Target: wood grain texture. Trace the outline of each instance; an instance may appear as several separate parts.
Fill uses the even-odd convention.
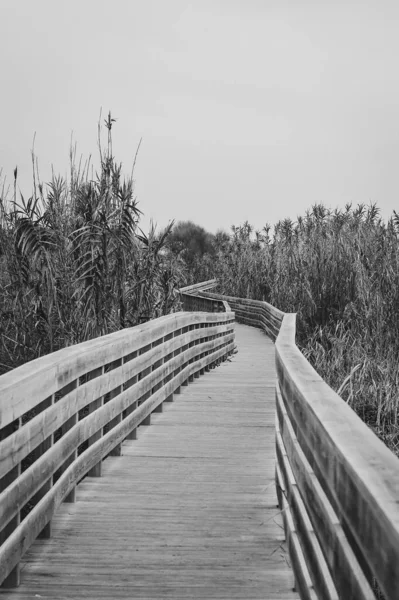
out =
[[[130,329],[64,350],[25,365],[0,378],[0,421],[2,425],[25,408],[33,409],[38,413],[14,431],[16,420],[0,428],[0,506],[2,543],[0,547],[0,581],[4,581],[37,536],[50,531],[49,521],[61,502],[75,502],[75,485],[89,472],[100,476],[101,462],[107,455],[119,455],[122,441],[130,436],[140,423],[149,425],[152,411],[160,410],[162,402],[173,397],[173,393],[200,372],[225,359],[234,350],[234,316],[202,313],[179,313],[155,320],[145,326]],[[8,478],[29,454],[29,462],[16,478]],[[19,525],[20,510],[29,507],[27,515]],[[33,448],[36,456],[30,455]]]
[[[295,588],[299,592],[301,600],[319,600],[313,587],[312,582],[308,568],[301,546],[289,505],[284,493],[281,497],[281,508],[289,553],[295,575]],[[277,484],[281,488],[280,471],[277,469]]]
[[[56,600],[78,599],[161,598],[294,600],[300,597],[293,590],[293,576],[285,546],[281,515],[277,506],[274,483],[275,458],[274,453],[274,347],[260,330],[237,325],[238,354],[195,381],[165,406],[162,414],[152,414],[151,426],[139,426],[137,440],[122,443],[122,457],[110,457],[103,464],[101,478],[87,478],[78,486],[76,504],[62,504],[52,520],[53,537],[49,540],[36,540],[22,561],[21,586],[15,590],[0,590],[1,600],[21,600],[38,597]]]
[[[1,376],[0,381],[0,428],[3,428],[33,408],[41,401],[87,373],[121,358],[155,342],[179,329],[187,331],[194,328],[195,324],[203,324],[205,328],[230,323],[235,317],[230,313],[187,313],[181,312],[165,316],[142,325],[123,330],[63,349],[38,359],[29,362]]]
[[[180,300],[182,304],[183,310],[188,311],[202,311],[214,313],[221,312],[232,312],[227,302],[218,299],[203,297],[201,292],[195,294],[189,293],[180,292]]]
[[[217,286],[218,284],[216,279],[211,279],[213,280],[208,280],[206,281],[193,284],[180,288],[179,292],[186,293],[190,293],[203,290],[211,289]]]
[[[397,600],[399,587],[399,509],[399,461],[343,400],[327,385],[306,360],[295,344],[295,315],[285,315],[276,345],[276,358],[277,370],[283,401],[299,443],[308,461],[336,514],[343,531],[366,575],[372,574],[377,580],[387,600]]]
[[[387,600],[398,600],[399,578],[399,461],[354,412],[323,380],[310,365],[295,344],[296,315],[284,313],[265,303],[248,299],[234,298],[209,292],[201,292],[205,297],[227,300],[238,320],[263,329],[272,339],[276,339],[276,356],[277,376],[284,405],[290,425],[285,427],[280,415],[281,434],[306,508],[311,518],[336,586],[341,598],[374,598],[371,588],[376,579]],[[287,507],[299,516],[298,494],[294,491],[291,498],[277,489],[282,503],[288,497]],[[280,487],[282,474],[278,468]],[[306,536],[301,541],[306,544]]]
[[[175,359],[163,364],[131,387],[115,396],[115,398],[89,415],[81,421],[76,423],[63,437],[28,469],[23,474],[17,481],[0,495],[0,512],[3,516],[4,525],[8,522],[19,505],[26,503],[29,499],[59,467],[64,460],[83,442],[94,435],[101,428],[118,416],[140,397],[151,390],[168,375],[172,372],[175,367],[174,362],[178,361],[181,367],[191,360],[193,364],[201,350],[215,349],[223,342],[224,338],[217,338],[189,348]],[[69,417],[76,415],[77,411],[103,394],[110,389],[114,389],[116,382],[122,382],[120,369],[116,369],[110,373],[92,380],[84,387],[89,390],[94,387],[94,391],[87,391],[77,388],[75,395],[62,400],[57,416],[58,403],[45,412],[44,416],[51,411],[57,426],[66,421],[65,414]],[[15,447],[14,438],[20,430],[5,440],[0,445],[8,449],[11,458]],[[46,439],[56,428],[52,422],[50,427],[41,431],[41,438]],[[29,422],[25,428],[27,445],[30,450],[31,444],[28,435],[32,429]],[[76,404],[76,396],[80,392],[81,402]],[[219,328],[211,328],[207,331],[219,331]],[[21,442],[20,448],[21,454],[24,447]],[[232,340],[228,334],[225,339]],[[191,371],[196,370],[194,365]]]
[[[280,394],[279,387],[277,387],[276,398],[278,425],[277,444],[280,436],[284,443],[284,447],[295,482],[299,489],[308,513],[335,582],[340,598],[347,600],[374,600],[374,595],[350,545],[340,522],[298,442],[291,424]],[[329,598],[326,591],[320,588],[320,584],[323,579],[328,583],[321,573],[317,574],[316,569],[320,570],[321,562],[315,551],[311,557],[311,549],[306,540],[306,532],[302,531],[301,540],[307,552],[309,567],[313,568],[314,578],[319,581],[320,598]],[[295,499],[291,497],[289,502],[295,511],[296,505]],[[288,483],[285,477],[284,484]],[[289,490],[287,489],[287,494],[289,498]]]
[[[235,312],[236,321],[252,326],[257,327],[265,331],[269,337],[273,340],[277,338],[284,315],[284,313],[267,302],[223,295],[212,292],[204,291],[198,292],[194,290],[192,293],[199,294],[203,297],[216,300],[222,300],[227,302],[231,310]]]
[[[319,598],[327,600],[338,600],[338,595],[334,585],[327,565],[311,522],[305,505],[300,494],[279,429],[279,425],[277,421],[276,426],[276,444],[277,462],[279,466],[279,471],[284,486],[281,490],[289,506],[301,544],[304,557],[316,592]]]
[[[60,504],[73,489],[77,482],[90,470],[111,452],[119,444],[141,423],[148,419],[157,406],[172,394],[183,382],[188,380],[191,374],[202,368],[205,364],[213,363],[224,357],[226,352],[231,352],[235,342],[218,349],[199,360],[182,367],[178,374],[163,387],[153,394],[146,398],[134,412],[126,416],[124,420],[95,442],[84,452],[72,462],[46,495],[31,511],[21,524],[3,544],[0,549],[0,581],[4,578],[17,563],[54,514]],[[19,493],[13,482],[7,491],[0,497],[6,502],[14,492]],[[26,479],[24,475],[29,472],[29,468],[20,479],[30,486],[29,490],[35,489],[35,480],[30,477]],[[8,502],[9,515],[18,508],[19,504],[12,504]],[[34,473],[37,464],[42,464],[43,456],[37,462],[32,465]],[[27,497],[27,490],[22,488],[21,493]],[[42,467],[53,469],[51,464]]]
[[[120,385],[130,380],[167,356],[183,344],[198,344],[203,336],[211,337],[222,332],[227,333],[228,325],[210,327],[206,329],[197,329],[186,333],[180,338],[175,338],[116,368],[109,373],[105,373],[79,387],[72,390],[49,410],[39,413],[23,427],[19,429],[0,443],[0,478],[2,477],[45,439],[76,413],[98,398],[113,390]],[[130,394],[142,395],[159,382],[177,362],[183,364],[198,354],[200,350],[187,350],[186,353],[162,369],[158,369],[150,378],[141,379],[139,384],[130,389]],[[202,341],[202,348],[205,352],[216,344]]]

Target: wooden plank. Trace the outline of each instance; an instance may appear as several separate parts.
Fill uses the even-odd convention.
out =
[[[162,402],[194,372],[208,363],[216,360],[226,352],[231,351],[234,346],[233,342],[221,347],[217,345],[220,341],[212,340],[217,350],[195,363],[189,364],[180,371],[178,375],[144,402],[122,422],[93,444],[72,463],[53,486],[51,490],[31,512],[20,526],[0,549],[0,580],[5,577],[20,559],[43,528],[53,515],[63,498],[67,496],[77,482],[118,444]],[[0,498],[5,523],[11,518],[15,512],[18,500],[27,498],[36,492],[42,481],[48,479],[48,473],[55,471],[63,455],[56,443],[51,449],[52,462],[49,461],[49,451],[19,478],[18,486],[11,484]],[[98,415],[110,415],[106,410],[112,411],[115,407],[105,405],[96,412],[94,424],[91,418],[78,423],[72,430],[64,435],[65,439],[72,438],[71,447],[76,447],[75,436],[81,442],[94,434],[92,428],[105,425]],[[108,404],[125,402],[127,390]],[[80,438],[76,431],[83,431]],[[23,488],[21,482],[25,484]]]
[[[154,384],[173,371],[173,361],[169,361],[117,396],[109,402],[102,406],[69,429],[60,440],[56,443],[0,495],[0,511],[4,523],[8,522],[14,515],[19,505],[25,504],[64,462],[66,457],[70,457],[76,450],[79,444],[92,437],[102,428],[128,408],[132,403],[151,391]],[[193,373],[203,368],[205,364],[213,362],[226,352],[223,346],[223,341],[219,338],[191,348],[180,354],[176,358],[182,366],[178,376],[159,391],[163,393],[167,388],[168,392],[164,397],[168,397],[174,390],[188,380]],[[131,430],[142,422],[146,417],[148,425],[151,411],[144,412],[138,408],[125,420],[133,423]],[[187,363],[198,353],[198,348],[212,349],[213,353],[193,363]],[[161,401],[157,391],[150,399],[154,405],[152,411]],[[233,342],[233,334],[225,337],[232,348]],[[147,405],[147,399],[142,406]]]
[[[194,295],[186,293],[180,293],[181,300],[184,310],[189,311],[205,311],[213,313],[222,312],[232,312],[227,302],[220,300],[213,299],[202,296],[197,293]]]
[[[341,598],[352,600],[374,600],[374,595],[362,571],[351,546],[346,538],[345,533],[318,480],[304,454],[298,442],[286,411],[279,391],[277,391],[276,398],[277,412],[279,427],[292,471],[310,517],[334,581]]]
[[[213,279],[193,284],[180,288],[179,291],[183,293],[187,293],[195,291],[202,290],[210,289],[216,286],[217,286],[217,279]]]
[[[20,524],[20,510],[17,510],[14,517],[7,523],[0,521],[0,548],[12,533]],[[0,578],[0,581],[3,586],[12,588],[20,586],[20,566],[19,561],[16,561],[12,569],[8,570],[6,578]],[[19,463],[0,480],[0,492],[7,488],[10,483],[17,479],[21,473],[21,464]],[[8,436],[11,430],[20,426],[20,418],[15,423],[11,423],[0,431],[0,439],[4,436]]]
[[[399,584],[399,510],[399,461],[338,395],[334,393],[312,368],[294,344],[295,330],[295,316],[287,315],[284,319],[276,345],[277,371],[284,403],[301,447],[333,507],[359,561],[364,561],[377,580],[387,599],[396,600]]]
[[[41,596],[55,600],[120,598],[207,599],[297,600],[282,529],[282,516],[276,506],[274,483],[274,389],[273,346],[259,330],[237,326],[239,353],[190,385],[160,415],[154,414],[151,427],[141,427],[138,442],[124,442],[121,457],[110,457],[103,464],[103,478],[84,479],[77,489],[77,502],[73,505],[61,505],[53,519],[53,537],[36,542],[24,557],[19,600]],[[0,595],[3,600],[18,599],[5,589]],[[186,378],[193,366],[189,365],[181,376]],[[235,383],[248,380],[250,388]]]
[[[276,448],[277,460],[284,484],[285,488],[283,493],[288,504],[294,521],[303,552],[304,558],[312,580],[317,596],[326,600],[339,600],[338,594],[336,590],[327,565],[318,541],[296,483],[295,478],[290,466],[289,459],[284,446],[279,429],[279,425],[277,420],[276,427]]]
[[[244,298],[239,298],[226,295],[218,294],[211,292],[203,292],[203,295],[206,297],[218,299],[222,299],[227,301],[233,310],[235,310],[234,306],[235,307],[244,307],[252,311],[255,308],[259,308],[266,311],[272,317],[281,321],[286,314],[267,302],[256,300]]]
[[[91,371],[120,358],[180,328],[202,322],[218,325],[233,323],[234,318],[231,314],[223,313],[214,314],[210,313],[175,313],[139,326],[127,329],[67,348],[30,362],[1,376],[0,381],[0,429],[15,420],[34,407],[37,403],[56,392],[67,384]],[[81,356],[85,356],[84,362]]]
[[[319,600],[313,587],[312,582],[295,527],[290,508],[284,493],[281,497],[282,507],[282,513],[286,538],[290,557],[292,561],[292,565],[295,576],[296,587],[300,595],[301,600]],[[277,469],[277,478],[280,478],[280,473]],[[278,479],[277,485],[281,488],[281,483]]]
[[[249,299],[237,298],[232,297],[209,292],[202,292],[203,296],[216,299],[222,299],[228,302],[230,307],[235,313],[237,321],[250,325],[262,328],[274,340],[277,338],[284,314],[284,313],[266,302]]]
[[[35,503],[37,502],[48,493],[52,486],[52,477],[50,477],[39,490],[35,497]],[[39,455],[44,454],[52,446],[53,442],[53,435],[51,435],[46,439],[44,440],[37,450]],[[39,534],[39,538],[47,539],[51,537],[51,521],[49,521]],[[54,404],[55,397],[53,395],[47,399],[46,403],[50,406]]]
[[[182,342],[189,343],[199,339],[200,333],[195,330],[186,333],[183,339],[176,338],[120,366],[109,373],[105,373],[91,380],[83,386],[73,389],[55,405],[49,409],[38,414],[23,427],[19,429],[0,443],[0,477],[4,476],[7,472],[20,462],[35,448],[76,414],[80,410],[84,408],[96,398],[102,397],[133,377],[139,372],[150,368],[154,362],[159,361],[179,347]],[[224,326],[208,327],[209,336],[221,332],[225,333],[229,330]],[[155,374],[154,385],[158,384],[159,380],[165,375],[162,371]],[[179,360],[184,361],[187,355],[183,355]]]
[[[278,332],[277,347],[277,368],[284,398],[296,434],[306,455],[338,517],[353,552],[370,582],[376,577],[387,598],[395,598],[399,587],[399,574],[394,570],[399,558],[399,512],[397,508],[399,501],[399,462],[353,412],[320,378],[301,354],[295,344],[295,315],[287,315],[263,303],[218,295],[206,291],[205,296],[217,298],[227,298],[238,319],[253,325],[259,325],[274,339]],[[370,592],[365,588],[366,598]],[[367,446],[367,454],[362,450]]]

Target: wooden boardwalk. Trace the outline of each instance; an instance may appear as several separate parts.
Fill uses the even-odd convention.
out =
[[[151,426],[140,426],[137,441],[124,442],[121,457],[108,457],[103,466],[103,478],[87,478],[77,487],[76,504],[63,504],[53,519],[53,534],[50,540],[37,540],[23,558],[21,587],[14,590],[0,589],[0,600],[53,599],[132,599],[171,598],[297,600],[276,497],[274,482],[275,456],[274,346],[260,330],[236,324],[236,339],[239,352],[228,361],[183,389],[172,403],[164,404],[163,414],[153,414]]]

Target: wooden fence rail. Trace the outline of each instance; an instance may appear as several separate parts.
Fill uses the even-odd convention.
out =
[[[195,293],[196,291],[207,290],[211,289],[217,286],[217,281],[216,279],[213,279],[194,284],[193,284],[180,288],[179,292],[183,293]]]
[[[276,388],[276,488],[284,519],[286,536],[298,590],[303,599],[370,600],[383,597],[387,600],[399,600],[399,461],[343,400],[327,385],[306,360],[295,344],[296,315],[284,313],[265,302],[230,297],[200,290],[200,284],[193,292],[210,299],[227,301],[236,315],[236,320],[261,328],[275,341],[277,377]]]
[[[201,289],[198,283],[196,289],[192,292],[184,292],[185,294],[199,297],[210,300],[227,302],[230,309],[234,311],[237,322],[238,322],[263,329],[270,338],[275,341],[278,335],[285,313],[274,307],[266,302],[229,296],[206,291],[206,289]]]
[[[173,394],[180,393],[180,386],[185,385],[226,358],[234,350],[234,315],[226,305],[227,311],[214,314],[209,312],[175,313],[150,322],[65,349],[28,363],[0,377],[0,582],[9,587],[19,585],[19,563],[23,555],[37,537],[49,537],[51,533],[51,519],[60,502],[74,502],[76,486],[85,475],[100,476],[102,460],[108,456],[120,454],[122,441],[135,438],[137,426],[150,423],[151,413],[162,410],[162,402],[173,400]]]
[[[194,295],[186,293],[180,291],[180,298],[182,305],[183,310],[188,311],[220,312],[228,312],[231,310],[229,305],[226,301],[210,298],[205,297],[197,293]]]

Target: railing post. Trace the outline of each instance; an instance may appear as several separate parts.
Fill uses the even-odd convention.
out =
[[[18,563],[4,580],[0,587],[9,588],[14,588],[20,586],[20,563]],[[0,493],[4,490],[16,479],[21,475],[21,463],[18,463],[15,467],[6,474],[0,481]],[[5,541],[18,526],[20,522],[20,510],[14,517],[0,532],[0,545]],[[17,420],[0,430],[0,441],[7,437],[20,427],[21,423],[21,419],[17,419]]]
[[[199,370],[194,373],[194,378],[199,378],[200,376],[200,372]],[[195,339],[194,345],[198,345],[200,344],[200,340],[199,337],[196,341]],[[195,325],[195,329],[200,329],[200,323],[198,323]]]
[[[93,477],[101,477],[102,471],[102,461],[100,461],[93,467],[88,472],[88,476]],[[98,409],[102,406],[104,401],[104,397],[102,396],[91,403],[89,408],[89,412],[93,412]],[[99,431],[89,438],[89,446],[93,444],[102,437],[102,427]],[[102,376],[104,373],[104,367],[98,367],[98,376]]]
[[[164,364],[164,358],[161,358],[161,359],[152,365],[152,372],[156,370],[160,366]],[[154,409],[153,413],[162,413],[163,411],[163,403],[162,402]],[[152,394],[162,387],[164,381],[160,381],[159,383],[155,385],[152,389]],[[163,345],[166,337],[162,337],[162,340],[160,345]]]
[[[53,443],[53,435],[50,436],[40,444],[37,450],[39,455],[43,454],[49,449],[50,449]],[[47,494],[50,490],[52,486],[52,475],[47,482],[41,488],[35,498],[37,502]],[[51,521],[49,521],[42,530],[37,538],[45,539],[49,539],[51,536]],[[54,404],[55,399],[55,395],[51,395],[44,403],[43,408],[47,408]]]
[[[205,371],[205,369],[204,367],[200,369],[199,374],[200,375],[204,375]],[[204,352],[202,352],[199,358],[202,359],[207,354]],[[205,328],[205,324],[203,323],[201,323],[200,326],[201,329],[203,329]],[[202,337],[199,341],[200,344],[202,339],[203,339]]]
[[[151,423],[151,414],[147,415],[141,423],[141,425],[149,426]],[[150,366],[142,372],[142,377],[145,377],[152,372],[152,366]],[[149,398],[151,394],[151,390],[149,390],[149,391],[145,393],[141,399],[141,400],[140,404]],[[140,355],[144,353],[143,350],[143,347],[140,351]],[[153,347],[153,343],[149,344],[150,349]]]
[[[179,329],[174,331],[173,336],[174,338],[179,337],[182,333],[182,331],[183,330]],[[174,357],[178,356],[181,352],[181,347],[178,347],[173,353],[173,357]],[[179,365],[174,371],[173,376],[175,376],[180,372],[181,368]],[[181,393],[181,386],[179,386],[175,389],[174,394],[176,394],[176,395]]]
[[[137,440],[137,428],[134,428],[127,436],[125,439],[128,440]]]
[[[182,328],[182,335],[189,332],[190,330],[189,326],[186,326]],[[183,352],[183,348],[186,349],[187,349],[190,347],[190,343],[188,343],[181,347],[180,351]],[[181,383],[181,386],[188,386],[188,382],[189,382],[188,378]],[[179,369],[180,371],[182,370],[182,366],[181,365]],[[191,361],[189,360],[187,364],[190,364]]]
[[[173,402],[174,398],[174,393],[172,393],[167,397],[166,397],[164,401],[167,402]],[[165,383],[167,383],[173,378],[173,374],[171,374],[166,378]]]
[[[62,432],[64,435],[66,431],[70,430],[73,426],[77,424],[78,420],[78,414],[76,413],[62,426]],[[76,448],[64,463],[61,469],[61,473],[65,471],[70,464],[76,460],[77,456],[77,450]],[[62,502],[69,503],[74,503],[76,500],[76,485],[66,496]],[[76,380],[71,387],[71,389],[76,389],[78,386],[78,381]]]
[[[123,444],[119,443],[110,451],[109,456],[113,456],[117,457],[121,456],[122,450],[122,445]],[[120,414],[112,420],[113,427],[120,423],[122,420],[122,414]]]
[[[135,427],[126,437],[125,439],[128,440],[137,440],[137,427]],[[137,399],[125,412],[125,417],[132,413],[137,407]],[[129,385],[134,385],[138,380],[138,376],[136,373],[136,375],[132,377],[129,381]],[[137,357],[137,351],[135,351],[130,357],[130,359]],[[125,359],[124,358],[123,363],[125,363]]]
[[[211,369],[214,369],[216,365],[215,362],[215,360],[211,360],[213,361],[209,364],[209,368]],[[216,339],[216,334],[209,336],[209,341],[212,341]],[[209,351],[209,354],[213,354],[213,349]]]
[[[122,445],[123,444],[119,443],[110,451],[109,455],[112,456],[117,457],[121,456],[122,449]],[[109,424],[111,429],[117,425],[122,422],[122,413],[121,413],[111,420]],[[122,390],[122,385],[120,385],[110,392],[110,400],[111,400],[120,394]],[[118,361],[119,363],[116,368],[122,365],[122,361],[120,358]]]
[[[188,379],[185,384],[185,385],[189,385],[187,384],[190,383],[194,381],[194,375],[189,375]],[[189,343],[189,348],[192,348],[194,345],[195,347],[195,340]],[[196,325],[189,327],[189,331],[191,331],[195,330],[196,326]],[[194,360],[193,358],[189,360],[189,364],[191,364],[195,361]]]
[[[169,352],[166,356],[164,354],[163,364],[164,364],[170,361],[173,357],[173,353]],[[162,385],[166,385],[173,377],[173,373],[168,373],[170,374],[166,375],[163,381]],[[164,337],[164,343],[169,342],[174,337],[174,333],[173,332],[168,334]],[[164,402],[172,402],[173,400],[173,391],[169,396],[165,398]]]

